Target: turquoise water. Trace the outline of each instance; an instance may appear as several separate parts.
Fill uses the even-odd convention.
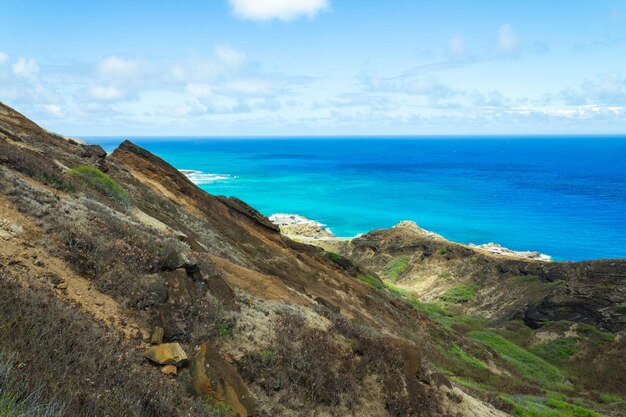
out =
[[[213,194],[239,197],[266,215],[274,213],[297,213],[325,224],[338,236],[352,236],[379,228],[385,228],[408,219],[453,241],[479,244],[493,241],[515,250],[536,250],[561,260],[626,257],[626,137],[475,138],[465,138],[287,139],[219,139],[129,138],[134,142],[162,157],[177,168],[201,171],[195,177],[200,187]],[[86,141],[102,144],[109,152],[124,138],[91,138]]]

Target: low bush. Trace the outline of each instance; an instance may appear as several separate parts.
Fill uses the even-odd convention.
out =
[[[64,416],[184,416],[201,416],[193,413],[193,400],[185,394],[177,382],[162,376],[157,369],[144,362],[139,353],[123,336],[117,335],[79,309],[56,298],[52,290],[42,287],[23,288],[15,278],[0,270],[0,284],[2,291],[0,302],[0,351],[16,353],[12,361],[19,369],[19,376],[27,388],[42,387],[41,395],[37,401],[41,404],[64,404]],[[29,392],[22,390],[19,398],[27,398]],[[27,277],[21,279],[36,283],[35,279]]]
[[[364,328],[355,325],[329,309],[320,310],[334,324],[330,329],[325,330],[308,327],[302,317],[293,312],[282,313],[275,332],[275,342],[271,347],[249,355],[244,358],[241,367],[244,378],[250,382],[259,384],[267,395],[275,395],[286,392],[289,397],[296,396],[309,403],[331,406],[342,404],[350,408],[361,401],[361,388],[367,374],[377,375],[385,392],[387,408],[392,416],[415,415],[419,410],[416,398],[410,398],[404,390],[403,358],[401,352],[390,341],[370,333]]]
[[[338,262],[341,258],[337,253],[331,252],[326,252],[326,255],[330,260],[334,262]]]
[[[111,178],[95,167],[88,165],[80,165],[70,169],[70,174],[81,179],[98,191],[109,197],[122,206],[126,206],[130,205],[130,200],[127,194],[121,186]]]

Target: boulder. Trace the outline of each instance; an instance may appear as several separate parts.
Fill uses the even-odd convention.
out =
[[[183,380],[188,386],[191,392],[197,396],[215,403],[222,402],[229,406],[235,416],[246,417],[255,415],[256,404],[241,377],[234,366],[227,362],[211,344],[208,342],[201,345],[199,351],[190,359],[189,366],[180,372]]]
[[[178,343],[165,343],[150,348],[145,351],[143,355],[146,358],[160,365],[172,365],[179,366],[188,358],[185,352]]]
[[[160,269],[167,271],[173,271],[177,269],[182,268],[189,265],[190,261],[184,253],[172,250],[168,252],[160,259],[159,263]]]

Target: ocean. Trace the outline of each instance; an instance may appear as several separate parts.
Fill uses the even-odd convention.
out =
[[[325,224],[338,236],[354,236],[375,229],[390,227],[402,220],[410,220],[453,241],[478,244],[495,242],[514,250],[532,250],[544,253],[556,260],[577,260],[626,257],[626,137],[543,137],[520,137],[318,138],[221,138],[127,138],[166,160],[178,169],[195,171],[189,175],[201,188],[212,194],[239,197],[266,215],[277,213],[296,213]],[[126,137],[84,137],[87,142],[101,144],[109,152]]]

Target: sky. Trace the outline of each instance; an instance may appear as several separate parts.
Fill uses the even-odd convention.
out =
[[[626,1],[592,0],[471,0],[182,0],[93,0],[0,0],[0,99],[50,130],[74,136],[266,136],[363,135],[626,134]]]

